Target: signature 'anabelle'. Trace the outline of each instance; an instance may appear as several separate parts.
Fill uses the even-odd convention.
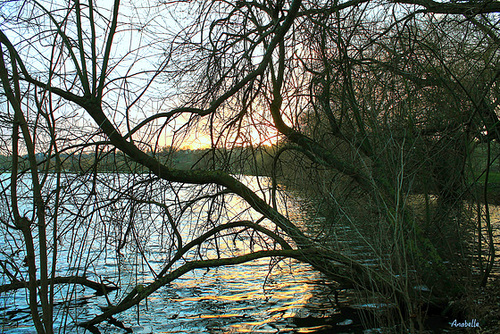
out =
[[[469,321],[458,322],[456,319],[451,323],[451,327],[464,327],[462,328],[469,327],[475,328],[480,327],[480,326],[477,320],[476,319],[472,319],[469,323]]]

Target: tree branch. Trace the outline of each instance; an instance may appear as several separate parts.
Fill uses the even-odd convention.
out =
[[[486,1],[448,2],[438,2],[430,0],[396,0],[398,1],[391,1],[395,3],[406,4],[411,4],[421,6],[425,8],[428,12],[444,14],[463,14],[468,16],[473,15],[488,13],[494,13],[500,11],[500,2],[494,1]]]
[[[99,283],[88,279],[82,276],[68,276],[66,277],[56,277],[52,280],[54,284],[76,284],[88,287],[96,291],[96,295],[101,295],[106,294],[112,291],[120,289],[116,286],[112,285],[107,285],[103,283]],[[8,284],[0,285],[0,293],[21,289],[27,289],[30,282],[20,281],[15,281]],[[38,287],[40,284],[40,280],[35,281]]]

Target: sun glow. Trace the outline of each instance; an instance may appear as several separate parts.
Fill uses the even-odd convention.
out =
[[[191,131],[180,134],[173,135],[170,133],[164,133],[163,140],[159,143],[163,146],[171,146],[176,147],[182,150],[201,150],[215,147],[220,148],[247,147],[251,146],[255,147],[262,146],[270,147],[278,144],[280,137],[278,131],[269,124],[264,125],[248,125],[240,128],[235,131],[220,131],[215,126],[211,134],[208,126],[199,125]]]

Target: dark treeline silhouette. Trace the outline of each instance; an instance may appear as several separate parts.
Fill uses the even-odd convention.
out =
[[[221,267],[264,258],[292,258],[309,264],[343,287],[354,288],[396,310],[368,319],[388,332],[418,332],[432,313],[477,318],[482,310],[467,303],[472,292],[489,284],[495,264],[495,227],[489,203],[498,179],[500,36],[498,1],[363,1],[282,0],[232,1],[160,1],[103,3],[92,1],[0,1],[0,135],[3,172],[0,196],[0,229],[5,238],[0,267],[6,282],[0,291],[25,290],[36,332],[53,334],[56,317],[97,334],[104,325],[124,327],[119,314],[147,301],[153,293],[194,269]],[[75,302],[80,284],[108,297],[99,313],[82,319],[56,307],[55,301]],[[124,267],[112,282],[92,280],[104,276],[98,265],[116,258],[141,260],[150,280],[124,284]],[[289,213],[285,199],[296,194],[311,199],[310,226]],[[196,151],[179,150],[194,138],[203,138],[210,148]],[[337,237],[345,227],[350,231],[347,239],[361,242],[362,254]],[[220,250],[229,240],[243,240],[244,247]],[[154,247],[161,249],[162,259],[154,258]],[[268,176],[251,180],[242,174]],[[185,222],[196,226],[186,234]],[[173,143],[165,148],[165,137]]]

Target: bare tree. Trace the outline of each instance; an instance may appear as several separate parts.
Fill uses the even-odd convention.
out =
[[[78,324],[96,333],[96,325],[113,317],[146,299],[154,292],[192,269],[236,264],[264,257],[291,257],[308,263],[338,281],[383,293],[400,306],[403,321],[418,312],[422,302],[441,303],[452,295],[452,291],[436,289],[444,286],[462,287],[449,272],[448,257],[431,234],[431,223],[438,229],[439,219],[420,221],[408,201],[415,192],[436,193],[444,207],[462,200],[467,190],[465,172],[471,156],[466,149],[478,138],[498,139],[495,92],[497,88],[498,26],[493,13],[500,11],[498,2],[462,2],[404,1],[395,2],[339,1],[167,2],[128,6],[117,0],[109,7],[92,2],[2,2],[2,29],[0,33],[0,74],[3,89],[2,140],[10,146],[4,153],[11,157],[10,179],[2,182],[2,200],[9,209],[2,215],[2,227],[9,246],[0,263],[4,275],[11,281],[1,291],[28,288],[32,318],[39,333],[52,333],[55,285],[67,285],[66,298],[72,300],[74,284],[82,284],[105,294],[118,286],[99,279],[99,272],[89,274],[100,261],[119,261],[126,254],[136,254],[151,273],[151,282],[136,282],[97,316]],[[309,170],[316,185],[303,189],[326,199],[333,218],[314,235],[286,216],[279,203],[281,188],[277,185]],[[336,224],[351,224],[378,259],[376,271],[330,243]],[[254,190],[244,177],[232,175],[235,161],[247,162],[245,154],[256,161],[268,153],[272,159],[272,182]],[[175,150],[204,132],[210,149],[188,168],[175,167]],[[244,255],[218,245],[228,238],[240,236],[247,242]],[[163,256],[159,264],[152,264],[150,239],[157,240]],[[240,148],[244,144],[265,145],[273,143],[276,149],[249,151]],[[427,284],[435,294],[424,297],[412,288],[417,284]],[[186,234],[181,221],[195,220],[194,228]],[[70,244],[62,262],[58,244]],[[24,256],[28,270],[22,269],[18,258]],[[211,244],[216,244],[217,253],[205,252]],[[241,212],[234,212],[234,201],[238,201]],[[106,253],[109,246],[116,252],[112,257]],[[444,151],[448,157],[444,165],[440,165]],[[435,171],[427,175],[429,161]],[[424,191],[412,186],[420,181]],[[452,177],[441,173],[452,168]],[[475,254],[463,253],[463,261]],[[460,45],[463,52],[450,53]]]

